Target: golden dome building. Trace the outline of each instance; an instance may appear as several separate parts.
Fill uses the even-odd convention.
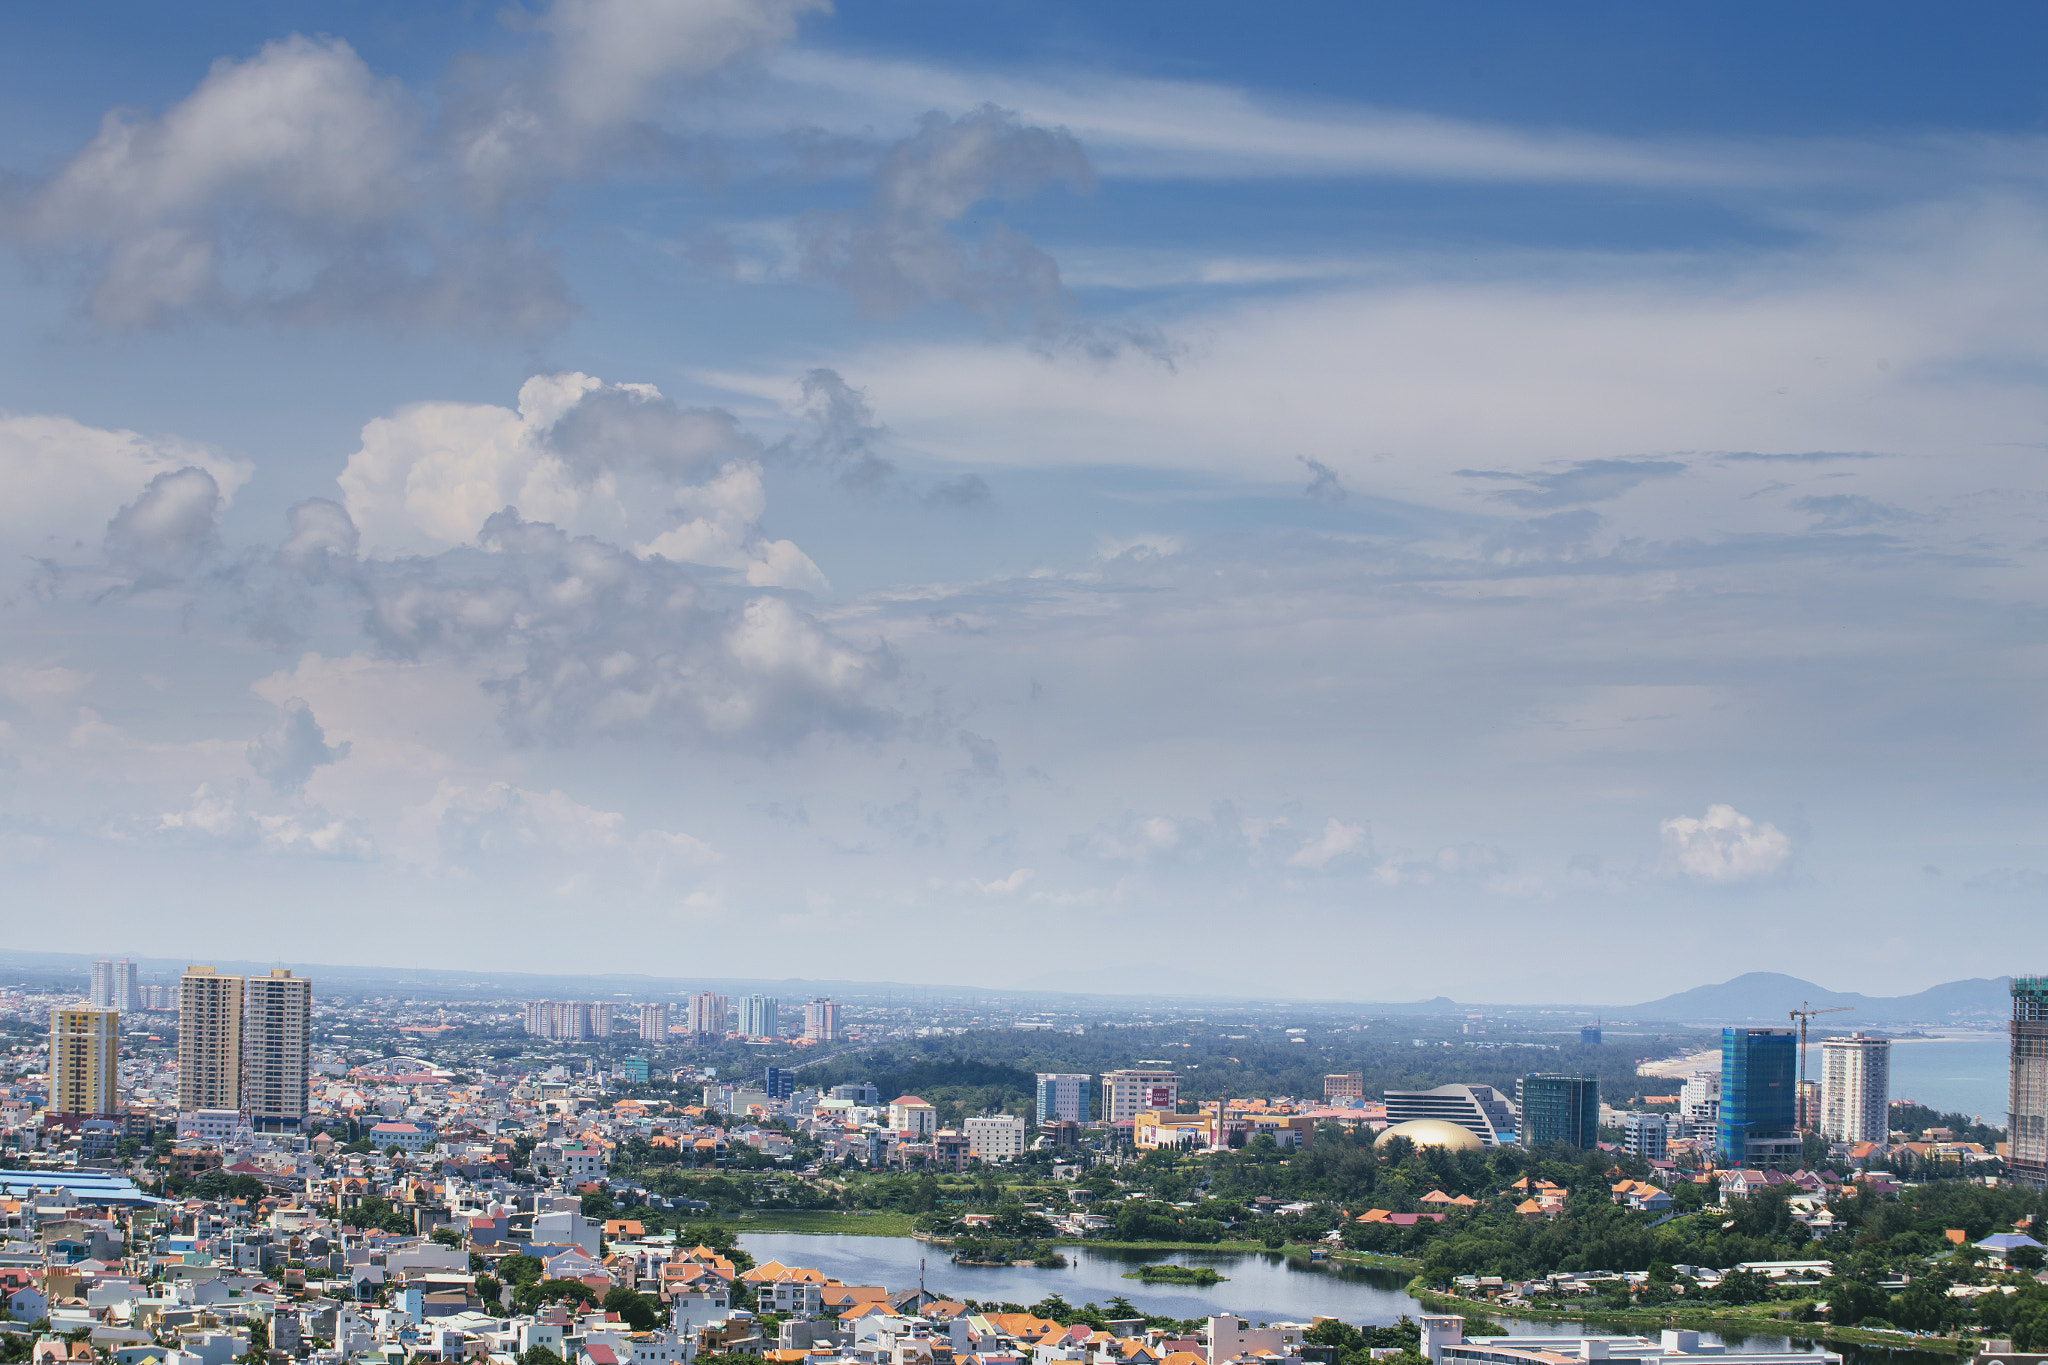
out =
[[[1425,1118],[1411,1120],[1392,1125],[1380,1133],[1375,1140],[1375,1147],[1383,1146],[1394,1136],[1404,1137],[1417,1147],[1439,1147],[1453,1151],[1483,1151],[1486,1145],[1479,1136],[1466,1128],[1446,1120]]]

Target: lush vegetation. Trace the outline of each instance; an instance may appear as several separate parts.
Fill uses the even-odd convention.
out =
[[[1165,1283],[1208,1286],[1223,1282],[1228,1279],[1209,1267],[1193,1267],[1171,1264],[1140,1265],[1136,1270],[1124,1274],[1123,1278],[1137,1279],[1147,1284]]]

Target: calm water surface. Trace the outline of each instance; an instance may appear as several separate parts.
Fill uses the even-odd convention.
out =
[[[926,1286],[954,1298],[1031,1305],[1055,1293],[1074,1306],[1122,1295],[1146,1313],[1189,1320],[1232,1311],[1253,1321],[1306,1321],[1317,1315],[1335,1316],[1349,1323],[1383,1325],[1424,1311],[1404,1290],[1406,1273],[1327,1263],[1307,1264],[1273,1253],[1144,1252],[1113,1248],[1063,1246],[1068,1269],[955,1266],[944,1251],[909,1238],[746,1232],[739,1241],[756,1260],[816,1268],[847,1283],[878,1284],[895,1291],[918,1285],[921,1267]],[[1121,1276],[1146,1262],[1210,1266],[1228,1279],[1211,1287],[1148,1285]],[[1502,1318],[1503,1326],[1513,1335],[1635,1334],[1638,1328]],[[1953,1365],[1952,1358],[1919,1352],[1840,1348],[1847,1365]],[[1820,1349],[1815,1344],[1768,1336],[1718,1336],[1702,1332],[1703,1341],[1724,1343],[1731,1352]]]

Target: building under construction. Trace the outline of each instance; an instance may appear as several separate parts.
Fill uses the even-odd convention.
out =
[[[2011,985],[2009,1127],[2010,1157],[2006,1166],[2011,1179],[2038,1189],[2048,1187],[2048,976],[2015,977]]]

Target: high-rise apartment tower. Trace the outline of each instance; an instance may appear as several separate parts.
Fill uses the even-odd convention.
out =
[[[274,969],[266,976],[252,976],[244,982],[244,1016],[241,1034],[242,1068],[241,1105],[258,1131],[297,1130],[308,1114],[312,987],[310,979],[295,977],[288,969]]]
[[[185,1113],[203,1109],[241,1110],[242,1032],[244,1020],[244,978],[216,973],[211,966],[189,966],[180,981],[178,1110]]]
[[[698,992],[688,998],[688,1031],[699,1040],[723,1037],[726,1033],[729,1014],[729,1003],[726,996],[709,992]]]
[[[1868,1038],[1859,1031],[1850,1036],[1822,1040],[1820,1120],[1818,1126],[1822,1136],[1832,1142],[1860,1143],[1865,1142],[1886,1143],[1889,1135],[1889,1067],[1890,1039]]]
[[[771,1038],[780,1036],[779,1002],[776,998],[755,994],[741,998],[739,1034],[751,1038]]]
[[[639,1035],[642,1041],[663,1043],[668,1042],[670,1009],[667,1003],[647,1003],[639,1006]]]
[[[111,1009],[88,1007],[60,1007],[52,1010],[49,1043],[49,1110],[55,1114],[104,1117],[118,1113],[118,1059],[119,1013]]]
[[[805,1006],[804,1029],[804,1039],[814,1042],[836,1042],[840,1039],[839,1008],[831,998],[820,998],[811,1001]]]
[[[2048,976],[2015,977],[2011,984],[2009,1120],[2010,1156],[2006,1167],[2011,1178],[2039,1190],[2048,1186]]]
[[[113,977],[113,963],[108,958],[95,960],[91,967],[87,1003],[94,1008],[116,1008]]]

